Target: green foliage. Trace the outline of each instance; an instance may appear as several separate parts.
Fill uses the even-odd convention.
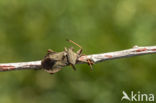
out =
[[[135,45],[155,45],[156,41],[155,37],[156,33],[156,13],[155,0],[118,0],[114,1],[110,0],[96,0],[94,1],[88,0],[14,0],[0,0],[0,55],[1,57],[0,62],[14,62],[38,60],[43,58],[48,48],[52,48],[55,51],[62,51],[65,45],[68,47],[72,45],[64,40],[67,38],[71,39],[79,44],[83,47],[83,54],[89,54],[107,52],[129,48]],[[76,72],[71,69],[71,67],[67,67],[54,75],[50,75],[43,71],[28,71],[30,70],[23,71],[1,72],[0,77],[1,84],[0,87],[0,103],[80,103],[118,103],[120,102],[123,90],[128,91],[142,91],[146,93],[156,93],[155,80],[156,67],[155,63],[156,55],[149,55],[147,56],[129,58],[104,62],[94,65],[94,71],[91,72],[89,66],[85,65],[77,65],[78,70]]]

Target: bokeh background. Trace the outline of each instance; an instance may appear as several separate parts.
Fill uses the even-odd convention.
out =
[[[46,53],[47,49],[51,48],[56,51],[62,51],[65,46],[69,47],[73,45],[65,41],[66,38],[71,39],[83,47],[83,54],[91,54],[115,51],[130,48],[135,45],[144,46],[156,44],[156,0],[79,0],[0,0],[0,62],[2,63],[30,61],[42,59]],[[94,71],[90,71],[90,67],[86,64],[76,65],[78,71],[73,71],[70,67],[66,67],[61,71],[54,75],[50,75],[42,70],[26,70],[22,71],[0,72],[0,103],[120,103],[123,90],[130,94],[130,91],[145,93],[152,93],[156,95],[156,63],[155,65],[156,55],[152,55],[149,55],[129,58],[107,61],[94,65]],[[74,46],[77,51],[78,48]]]

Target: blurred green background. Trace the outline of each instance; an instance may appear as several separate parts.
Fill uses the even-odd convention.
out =
[[[65,46],[69,47],[73,45],[65,41],[66,38],[71,39],[83,47],[83,54],[90,54],[108,52],[130,48],[135,45],[143,46],[156,44],[156,0],[76,0],[0,0],[0,63],[9,62],[17,62],[39,60],[43,58],[48,48],[50,48],[56,51],[62,51]],[[61,71],[53,75],[50,75],[44,71],[26,70],[22,71],[2,72],[0,74],[0,103],[81,103],[119,103],[121,99],[123,90],[129,93],[132,91],[144,93],[151,93],[156,94],[156,64],[155,66],[156,55],[149,55],[129,58],[107,61],[94,65],[94,71],[90,71],[90,67],[86,64],[76,65],[78,71],[73,71],[70,67],[66,67]],[[77,49],[79,48],[73,46]]]

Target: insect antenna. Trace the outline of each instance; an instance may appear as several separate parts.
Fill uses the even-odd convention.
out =
[[[67,41],[72,43],[79,47],[80,48],[82,48],[80,45],[71,40],[67,39],[66,38]]]

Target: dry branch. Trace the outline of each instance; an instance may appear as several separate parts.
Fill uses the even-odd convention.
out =
[[[107,60],[117,59],[120,58],[124,58],[128,57],[141,55],[148,54],[156,53],[156,46],[150,46],[142,47],[134,46],[133,48],[125,50],[112,52],[99,54],[95,54],[82,56],[78,59],[78,63],[87,63],[88,58],[89,59],[93,61],[94,63],[101,62]],[[32,69],[42,69],[41,66],[41,62],[40,60],[38,61],[25,62],[13,63],[4,63],[0,64],[0,71],[6,71],[17,70]]]

